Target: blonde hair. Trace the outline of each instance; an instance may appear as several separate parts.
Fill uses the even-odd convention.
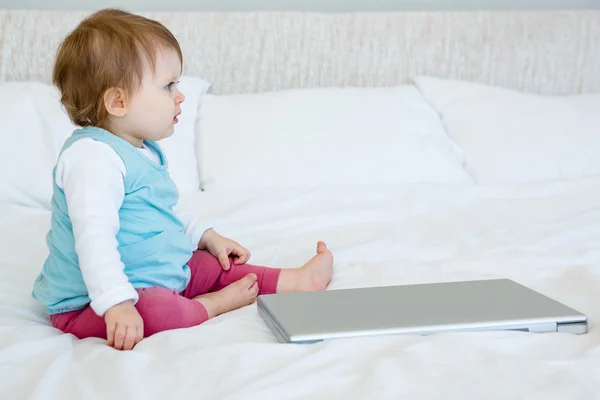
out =
[[[96,126],[103,127],[108,117],[104,102],[104,93],[111,88],[122,88],[128,97],[140,86],[146,60],[154,72],[158,50],[165,49],[175,49],[182,63],[182,52],[178,42],[172,33],[159,22],[118,9],[104,9],[94,13],[82,21],[64,40],[59,47],[53,71],[52,81],[61,93],[61,101],[73,123],[80,126]]]

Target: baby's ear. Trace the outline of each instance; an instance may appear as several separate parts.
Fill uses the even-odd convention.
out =
[[[120,88],[111,88],[106,90],[103,96],[104,105],[109,115],[117,117],[124,117],[127,113],[127,101],[124,90]]]

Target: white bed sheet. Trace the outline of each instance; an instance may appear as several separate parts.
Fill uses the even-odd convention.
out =
[[[320,398],[519,399],[600,399],[600,334],[596,325],[600,317],[600,179],[507,187],[411,186],[394,188],[374,187],[351,187],[249,191],[199,193],[182,199],[182,207],[194,209],[253,251],[253,263],[284,267],[297,266],[313,254],[317,239],[325,239],[336,255],[335,272],[331,289],[366,286],[509,277],[542,292],[589,315],[591,331],[585,335],[502,332],[444,334],[433,336],[393,336],[337,340],[310,345],[279,345],[257,313],[255,304],[219,317],[197,327],[158,334],[140,343],[133,352],[120,352],[107,347],[101,339],[78,340],[52,328],[41,307],[30,296],[31,285],[45,257],[44,237],[49,225],[49,215],[42,211],[6,206],[0,208],[0,399],[176,398],[181,397],[209,399]]]

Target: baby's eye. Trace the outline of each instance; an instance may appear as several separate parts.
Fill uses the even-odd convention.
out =
[[[177,84],[179,82],[171,82],[165,86],[165,89],[169,90],[169,91],[173,89],[173,86]]]

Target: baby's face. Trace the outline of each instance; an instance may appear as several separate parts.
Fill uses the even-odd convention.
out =
[[[148,64],[145,69],[140,88],[131,96],[128,106],[127,114],[123,121],[123,126],[129,134],[139,139],[156,141],[171,136],[174,130],[174,125],[180,112],[180,105],[184,100],[184,95],[178,90],[176,81],[180,78],[181,64],[178,54],[173,50],[169,49],[162,49],[157,52],[156,69],[154,74]]]

